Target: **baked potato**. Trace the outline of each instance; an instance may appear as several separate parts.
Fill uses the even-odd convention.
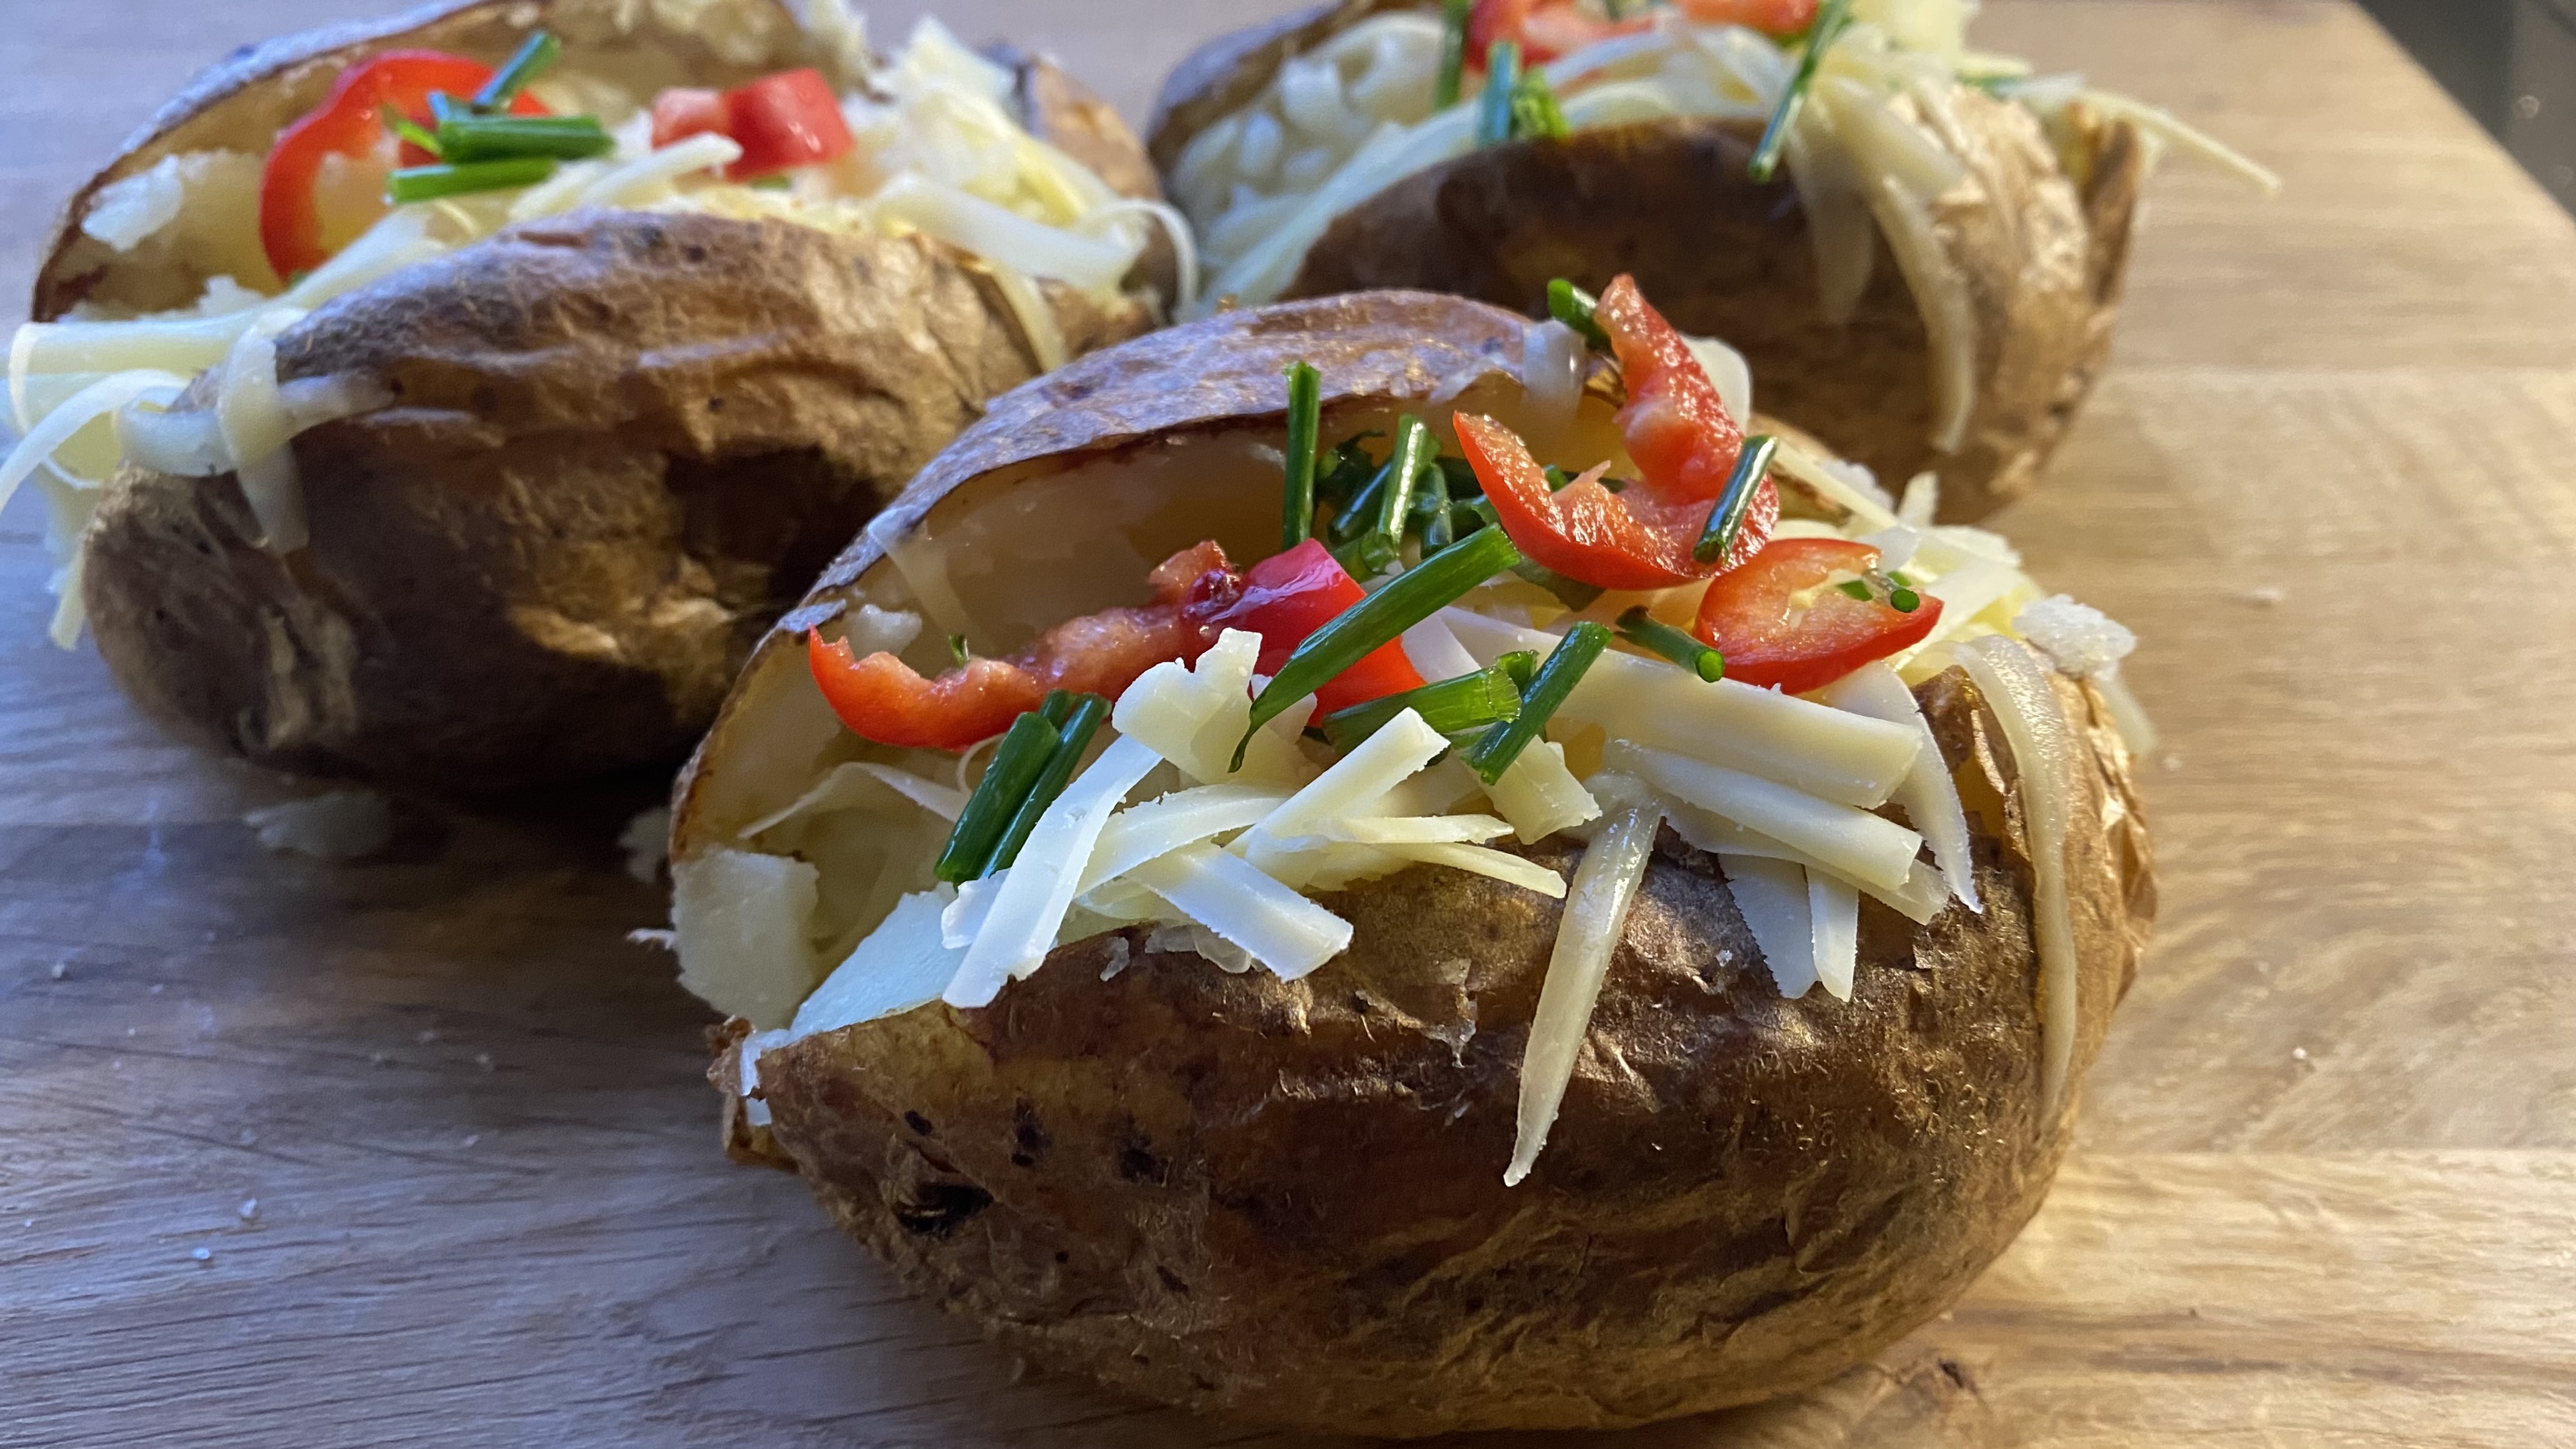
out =
[[[894,59],[872,55],[837,4],[817,6],[811,31],[774,0],[640,7],[617,0],[493,0],[377,28],[342,28],[261,46],[201,77],[71,203],[12,356],[11,390],[25,440],[0,482],[37,475],[54,506],[63,643],[89,621],[110,671],[139,706],[191,735],[264,765],[454,791],[507,789],[685,754],[758,635],[853,531],[997,394],[1076,354],[1154,326],[1180,283],[1149,164],[1116,115],[1047,61],[976,55],[927,22]],[[552,115],[420,113],[401,143],[440,145],[438,157],[402,155],[378,108],[426,107],[425,88],[469,86],[540,33],[560,52],[512,104]],[[800,151],[781,139],[782,115],[829,134]],[[541,143],[560,152],[489,159],[494,147]]]
[[[1949,1304],[2035,1211],[2069,1139],[2079,1080],[2133,974],[2155,903],[2148,841],[2129,779],[2116,625],[2031,585],[1995,535],[1891,513],[1796,441],[1774,455],[1726,443],[1706,382],[1621,279],[1601,301],[1620,365],[1589,359],[1579,395],[1531,369],[1521,318],[1462,298],[1367,292],[1228,313],[1107,349],[1002,397],[839,559],[757,650],[675,791],[673,936],[684,982],[726,1015],[712,1068],[735,1156],[788,1167],[907,1284],[1037,1363],[1231,1419],[1368,1435],[1631,1425],[1796,1391],[1863,1359]],[[1696,402],[1690,435],[1781,502],[1749,509],[1728,569],[1671,589],[1592,591],[1561,570],[1609,566],[1552,541],[1504,442],[1632,480],[1613,494],[1591,472],[1551,496],[1609,528],[1654,528],[1675,438],[1622,394]],[[1867,649],[1749,633],[1711,599],[1782,590],[1782,559],[1867,553],[1790,610]],[[1346,514],[1399,532],[1391,579],[1365,594],[1322,548]],[[1023,676],[1118,702],[1086,747],[1086,705],[1051,697],[954,757]],[[1324,519],[1293,549],[1307,456]],[[1407,468],[1430,510],[1371,509]],[[1806,694],[1709,676],[1705,631],[1723,642],[1726,671]],[[1283,368],[1319,373],[1311,414]]]
[[[1168,78],[1148,136],[1174,198],[1200,230],[1211,267],[1209,294],[1258,301],[1386,286],[1449,290],[1545,316],[1547,282],[1560,276],[1588,289],[1633,272],[1679,325],[1734,345],[1763,379],[1765,408],[1801,421],[1891,484],[1937,470],[1943,519],[1968,522],[2027,492],[2106,359],[2141,184],[2153,149],[2168,137],[2268,176],[2160,113],[1964,49],[1957,0],[1858,0],[1804,81],[1812,0],[1691,0],[1611,22],[1584,0],[1479,0],[1464,35],[1444,34],[1441,5],[1427,0],[1342,0],[1209,42]],[[1495,41],[1517,42],[1548,79],[1534,120],[1478,96],[1477,66]],[[1794,90],[1780,174],[1752,164],[1770,119]],[[1462,103],[1438,105],[1444,43],[1469,56]]]

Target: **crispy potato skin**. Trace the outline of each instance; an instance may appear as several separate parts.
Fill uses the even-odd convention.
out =
[[[1490,880],[1426,866],[1323,899],[1358,929],[1353,950],[1299,983],[1143,950],[1143,931],[1071,944],[980,1012],[939,1006],[798,1041],[762,1059],[770,1132],[735,1145],[792,1161],[844,1228],[873,1246],[910,1286],[978,1322],[1006,1348],[1150,1398],[1297,1429],[1407,1436],[1458,1430],[1621,1426],[1743,1403],[1824,1381],[1949,1305],[2035,1212],[2071,1135],[2074,1103],[2041,1103],[2029,868],[2010,754],[1966,678],[1953,670],[1920,691],[1976,821],[1983,917],[1952,907],[1925,928],[1867,902],[1855,999],[1781,999],[1714,863],[1666,833],[1617,951],[1561,1116],[1529,1182],[1506,1189],[1521,1057],[1557,925],[1558,904]],[[2068,681],[2060,691],[2080,728],[2070,872],[2082,958],[2080,1072],[2132,977],[2154,905],[2151,862],[2120,746],[2088,692]],[[1581,848],[1558,839],[1531,853],[1569,871]]]
[[[1872,282],[1848,327],[1824,322],[1807,217],[1787,179],[1756,185],[1744,174],[1760,125],[1682,117],[1583,131],[1564,141],[1523,141],[1477,151],[1399,181],[1340,216],[1311,249],[1285,297],[1387,287],[1435,287],[1543,315],[1546,283],[1561,275],[1595,291],[1626,271],[1679,327],[1725,340],[1748,356],[1764,409],[1801,419],[1893,487],[1927,467],[1941,473],[1943,519],[1969,522],[2028,492],[2107,359],[2145,153],[2126,124],[2095,127],[2078,187],[2026,111],[1962,86],[1950,98],[1964,128],[1971,179],[1933,204],[1935,223],[1970,290],[1978,325],[1978,401],[1961,450],[1942,455],[1928,443],[1933,406],[1926,331],[1911,291],[1881,239]],[[1166,82],[1148,148],[1168,168],[1196,132],[1249,102],[1285,59],[1394,3],[1350,0],[1212,42]]]
[[[968,258],[926,239],[844,238],[781,222],[603,210],[526,225],[338,299],[280,336],[280,378],[352,376],[392,388],[391,406],[306,432],[293,443],[312,522],[313,545],[284,561],[264,553],[237,483],[124,470],[92,523],[85,596],[101,651],[123,688],[151,713],[261,764],[465,791],[506,788],[682,754],[709,719],[753,642],[837,548],[995,395],[1037,370],[1011,314]],[[1045,291],[1070,347],[1092,349],[1151,325],[1141,304],[1103,307],[1052,285]]]

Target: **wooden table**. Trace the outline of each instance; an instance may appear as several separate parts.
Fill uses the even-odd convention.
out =
[[[1994,0],[1982,38],[2175,106],[2277,163],[2291,189],[2273,205],[2185,168],[2158,183],[2119,356],[2044,494],[2007,520],[2038,565],[2148,638],[2132,672],[2170,737],[2147,775],[2166,870],[2162,936],[2092,1084],[2081,1149],[2038,1222],[1956,1311],[1822,1393],[1749,1413],[1590,1442],[1666,1446],[2576,1445],[2576,302],[2576,234],[2357,10],[2335,0]],[[12,1445],[1192,1445],[1269,1442],[1016,1372],[964,1328],[901,1298],[869,1258],[830,1234],[796,1182],[720,1160],[698,1038],[706,1014],[671,984],[671,961],[619,938],[661,917],[658,894],[622,874],[611,837],[657,782],[629,779],[492,811],[416,810],[386,858],[339,869],[260,852],[239,813],[302,788],[190,754],[135,720],[92,657],[45,646],[35,510],[20,504],[0,541],[0,1363],[0,1442]],[[19,8],[0,77],[0,291],[20,297],[39,229],[62,193],[192,67],[241,37],[350,9],[348,0],[114,0]],[[1242,16],[1231,5],[958,3],[959,27],[1047,44],[1135,112],[1191,36]]]

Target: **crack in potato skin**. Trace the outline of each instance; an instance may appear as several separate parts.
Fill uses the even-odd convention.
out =
[[[1970,683],[1953,670],[1918,690],[1971,809],[1984,916],[1954,906],[1924,928],[1866,901],[1855,999],[1781,999],[1713,861],[1665,834],[1617,951],[1560,1119],[1529,1183],[1505,1190],[1522,1052],[1560,907],[1486,878],[1422,867],[1321,899],[1356,926],[1353,950],[1299,983],[1142,950],[1104,983],[1111,936],[1068,945],[983,1011],[934,1007],[801,1040],[763,1058],[772,1128],[735,1146],[795,1165],[844,1228],[871,1244],[913,1288],[978,1321],[1007,1348],[1146,1396],[1245,1419],[1372,1435],[1631,1424],[1750,1401],[1822,1381],[1942,1310],[2034,1213],[2072,1133],[2073,1101],[2043,1122],[2027,861],[2010,754]],[[2077,1066],[2090,1062],[2133,971],[2154,909],[2151,861],[2120,746],[2088,689],[2060,682],[2079,739],[2069,866],[2084,984]],[[1581,847],[1557,838],[1529,853],[1569,870]]]

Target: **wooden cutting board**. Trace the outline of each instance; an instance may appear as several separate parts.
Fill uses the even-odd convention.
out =
[[[2357,10],[2335,0],[1995,0],[1981,39],[2169,105],[2273,161],[2290,183],[2276,203],[2182,165],[2157,183],[2118,358],[2042,495],[2006,519],[2040,573],[2129,621],[2147,641],[2131,670],[2168,736],[2146,773],[2166,880],[2161,938],[2091,1082],[2081,1148],[2040,1219],[1962,1304],[1873,1365],[1792,1403],[1581,1442],[1662,1446],[2576,1446],[2576,231]],[[385,858],[337,868],[261,852],[240,812],[306,789],[189,753],[135,719],[90,655],[47,648],[33,499],[0,521],[0,1443],[11,1445],[1047,1445],[1283,1444],[1022,1373],[830,1234],[795,1181],[721,1160],[698,1039],[707,1015],[673,986],[670,959],[620,939],[662,915],[658,892],[625,876],[612,838],[660,782],[637,778],[486,810],[414,809]],[[16,298],[57,200],[192,68],[238,40],[347,11],[362,0],[129,0],[13,8],[0,69],[0,288]],[[1051,47],[1136,113],[1192,37],[1249,19],[1250,5],[958,0],[956,27]]]

